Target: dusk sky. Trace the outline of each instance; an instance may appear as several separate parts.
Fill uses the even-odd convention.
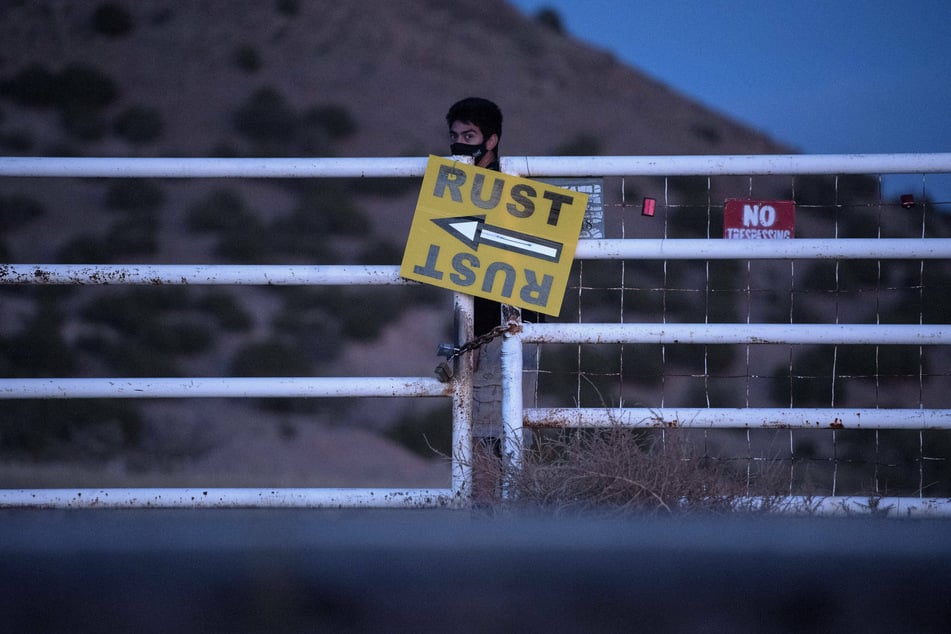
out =
[[[800,153],[816,154],[951,152],[951,3],[946,0],[785,0],[723,0],[719,2],[619,0],[510,0],[527,15],[534,16],[541,7],[553,8],[559,15],[567,34],[615,54],[617,58],[697,101],[792,147]],[[951,200],[951,174],[926,175],[926,190],[934,202]],[[886,189],[920,191],[924,184],[920,176],[886,176]]]
[[[514,4],[531,17],[541,7],[555,8],[569,34],[614,53],[618,58],[700,102],[760,130],[804,153],[829,153],[949,152],[951,146],[951,3],[946,0],[837,0],[833,2],[814,0],[724,0],[719,2],[582,0],[513,0]]]

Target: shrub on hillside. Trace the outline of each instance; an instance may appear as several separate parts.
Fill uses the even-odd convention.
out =
[[[386,431],[385,436],[416,454],[429,459],[450,456],[452,452],[452,429],[450,408],[448,404],[441,407],[435,407],[425,412],[415,413],[405,415],[394,425]]]
[[[12,78],[0,81],[0,95],[11,99],[23,106],[43,108],[58,106],[61,98],[58,76],[40,64],[33,64],[20,72]]]
[[[233,54],[233,61],[236,67],[242,71],[249,74],[256,72],[261,68],[262,64],[260,56],[255,48],[249,45],[243,45],[236,49]]]
[[[42,216],[46,211],[43,205],[34,199],[27,196],[14,194],[9,196],[0,195],[0,231],[12,231]]]
[[[129,256],[154,254],[158,249],[159,220],[151,211],[130,217],[120,219],[111,224],[104,235],[81,234],[70,239],[58,249],[56,257],[59,262],[77,264],[112,263]]]
[[[708,122],[696,122],[690,125],[690,132],[698,138],[713,146],[719,145],[722,140],[722,135],[719,127],[712,123]]]
[[[65,67],[56,77],[56,103],[60,108],[77,107],[83,107],[96,111],[109,105],[118,98],[119,92],[113,80],[108,76],[93,67],[82,64],[72,64]]]
[[[562,19],[559,13],[554,9],[550,7],[542,7],[535,13],[535,21],[541,25],[554,32],[563,35],[564,33],[564,27]]]
[[[100,34],[110,37],[120,37],[128,34],[134,29],[134,22],[132,16],[121,4],[113,2],[109,2],[98,5],[92,16],[92,26],[94,31]]]
[[[230,291],[216,290],[210,290],[195,300],[192,305],[197,309],[213,316],[219,327],[227,331],[240,332],[249,330],[253,324],[252,317]]]
[[[164,126],[161,114],[157,109],[148,106],[134,105],[127,108],[117,115],[113,122],[113,130],[116,135],[133,144],[145,144],[153,142],[160,138],[164,130]]]
[[[216,343],[216,327],[222,322],[193,290],[186,287],[158,286],[111,293],[98,297],[83,307],[79,314],[88,325],[99,327],[82,339],[83,350],[123,375],[148,376],[174,375],[178,373],[177,363],[180,358],[194,356],[211,350]]]
[[[116,220],[109,228],[105,237],[105,242],[109,247],[112,261],[132,256],[149,255],[155,254],[159,247],[159,235],[160,223],[157,215],[150,212]]]
[[[142,213],[156,211],[165,203],[164,189],[153,179],[123,178],[114,180],[109,184],[106,195],[105,204],[107,208]]]
[[[108,130],[108,124],[100,115],[97,109],[83,105],[71,105],[61,110],[61,123],[65,132],[76,139],[89,142],[101,140],[106,134]]]
[[[306,376],[312,374],[312,364],[308,355],[295,346],[276,339],[255,342],[244,345],[236,352],[231,362],[230,371],[233,376],[240,377],[257,377]]]
[[[565,156],[591,156],[599,154],[601,149],[601,142],[594,134],[579,134],[562,143],[552,151],[552,155]]]
[[[61,328],[62,317],[56,305],[49,301],[41,301],[32,319],[27,322],[24,328],[13,335],[0,340],[0,364],[5,375],[21,377],[48,377],[67,376],[75,371],[77,360],[67,342],[63,338]]]
[[[15,455],[20,454],[31,459],[56,458],[73,461],[85,458],[109,458],[129,448],[138,446],[141,440],[143,425],[138,409],[133,404],[115,399],[88,399],[60,400],[39,400],[9,401],[0,410],[0,448]]]
[[[223,232],[239,230],[245,227],[250,227],[256,230],[260,228],[260,222],[254,212],[249,209],[240,193],[233,189],[227,188],[218,188],[206,195],[190,207],[186,217],[186,225],[189,230],[196,232]]]
[[[0,133],[0,146],[5,152],[13,154],[29,154],[32,150],[34,146],[34,139],[32,135],[29,131],[20,129],[7,132]]]
[[[235,130],[253,144],[252,153],[261,156],[283,156],[326,155],[331,153],[332,143],[355,133],[357,125],[351,114],[345,107],[334,104],[314,105],[301,112],[296,111],[282,94],[274,87],[262,87],[252,93],[234,114],[232,120]]]
[[[308,233],[313,240],[325,234],[362,236],[370,232],[370,223],[367,217],[354,203],[351,197],[341,188],[323,183],[311,183],[306,185],[301,185],[298,191],[298,205],[291,214],[275,223],[275,230]]]
[[[241,134],[255,143],[268,145],[290,143],[297,127],[297,116],[281,93],[272,88],[262,88],[255,91],[235,113],[233,120],[235,129]]]
[[[37,63],[23,70],[12,78],[0,81],[0,95],[10,98],[22,105],[41,108],[54,108],[59,111],[64,129],[70,135],[83,140],[95,140],[101,138],[107,130],[107,125],[101,118],[101,110],[115,101],[118,97],[119,91],[111,78],[93,67],[82,64],[71,64],[56,73]]]
[[[345,344],[340,319],[334,312],[334,305],[327,301],[327,292],[334,292],[333,288],[318,288],[303,287],[299,288],[282,289],[283,303],[281,310],[274,317],[272,327],[282,341],[292,341],[296,349],[307,352],[319,364],[326,365],[337,359]]]
[[[277,11],[285,16],[292,17],[298,15],[300,9],[299,4],[299,0],[276,0],[275,5]]]
[[[353,135],[357,129],[357,124],[349,110],[344,106],[336,104],[329,104],[325,105],[313,106],[305,111],[302,116],[302,124],[314,126],[322,130],[333,140],[339,140]]]

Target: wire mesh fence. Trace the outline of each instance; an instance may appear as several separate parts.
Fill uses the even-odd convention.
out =
[[[554,343],[529,345],[536,361],[525,366],[535,388],[527,407],[644,408],[648,411],[705,408],[748,408],[941,409],[951,407],[951,353],[946,346],[859,344]],[[951,267],[945,259],[830,258],[820,254],[777,259],[697,259],[577,260],[560,320],[581,323],[738,324],[947,324],[951,319]],[[852,175],[607,177],[602,181],[605,238],[719,239],[723,235],[724,201],[731,198],[790,200],[796,204],[795,238],[813,239],[944,238],[951,236],[951,191],[947,174],[899,175]],[[951,496],[951,431],[944,429],[894,429],[887,425],[753,428],[738,420],[735,429],[690,428],[703,458],[728,461],[748,474],[748,483],[765,469],[790,495]],[[642,431],[663,436],[668,430]]]

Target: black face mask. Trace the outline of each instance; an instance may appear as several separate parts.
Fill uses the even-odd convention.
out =
[[[451,144],[451,154],[457,156],[472,156],[474,161],[477,162],[487,151],[487,149],[484,142],[478,145],[473,145],[461,143],[455,143]]]

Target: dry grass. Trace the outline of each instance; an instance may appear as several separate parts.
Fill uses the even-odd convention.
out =
[[[741,465],[706,455],[690,433],[681,429],[637,430],[616,425],[597,429],[546,431],[534,434],[532,445],[526,452],[520,469],[506,471],[497,460],[494,466],[506,491],[502,506],[508,510],[569,514],[594,514],[599,515],[715,513],[761,512],[774,508],[781,498],[781,482],[767,466],[756,478],[747,474],[745,461]],[[494,468],[490,465],[474,465],[478,468]]]

